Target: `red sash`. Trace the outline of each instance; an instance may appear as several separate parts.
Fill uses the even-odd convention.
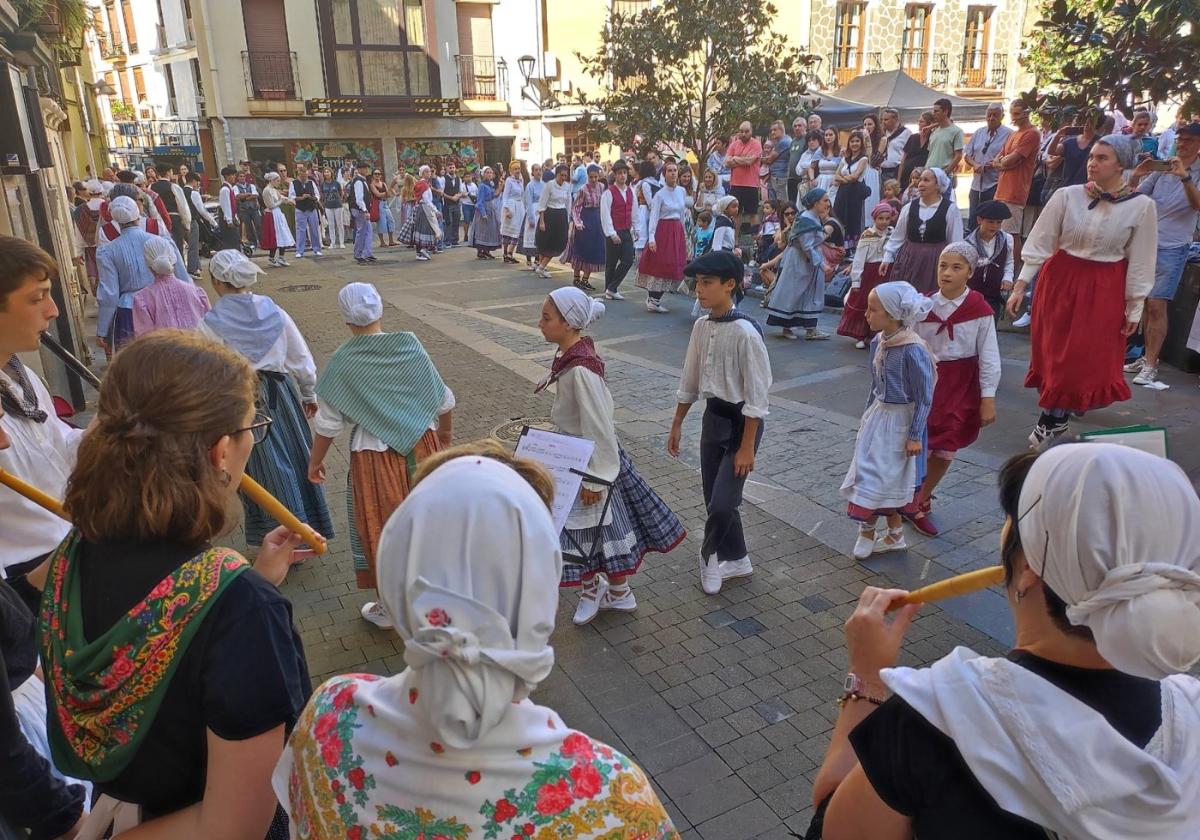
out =
[[[946,331],[950,340],[954,341],[954,326],[958,324],[984,317],[993,318],[994,314],[992,309],[983,296],[977,290],[969,290],[965,299],[949,317],[944,320],[931,310],[923,322],[940,324],[935,334]],[[936,291],[929,295],[935,295]]]

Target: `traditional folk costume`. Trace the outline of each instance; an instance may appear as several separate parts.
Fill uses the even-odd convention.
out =
[[[784,327],[784,337],[791,337],[791,328],[798,327],[814,330],[824,305],[825,276],[824,267],[826,260],[822,247],[825,237],[823,222],[811,208],[825,195],[824,191],[817,187],[808,193],[803,200],[806,210],[798,215],[788,233],[788,244],[785,249],[767,307],[767,325]]]
[[[501,197],[502,209],[500,216],[500,224],[501,244],[505,246],[516,246],[521,244],[524,232],[525,206],[525,185],[519,175],[510,175],[505,181]]]
[[[398,243],[416,248],[419,256],[426,255],[429,250],[435,247],[437,242],[442,236],[442,229],[438,219],[438,212],[433,201],[433,192],[429,182],[423,178],[416,182],[414,189],[416,197],[415,206],[397,235]]]
[[[178,253],[173,243],[161,238],[154,238],[146,242],[144,249],[146,262],[155,277],[154,282],[140,290],[133,296],[132,317],[133,335],[137,337],[161,328],[196,329],[211,307],[206,292],[190,280],[181,280],[173,274]]]
[[[551,674],[555,654],[548,644],[558,604],[557,584],[562,565],[553,524],[545,503],[513,469],[487,457],[465,456],[446,462],[428,475],[390,520],[379,544],[379,594],[404,644],[405,671],[387,678],[363,674],[334,677],[319,688],[307,706],[274,772],[273,787],[292,819],[297,836],[312,840],[379,837],[385,823],[392,837],[448,839],[564,837],[680,838],[643,771],[626,757],[566,725],[556,711],[528,700],[531,691]]]
[[[246,357],[259,375],[257,406],[274,420],[264,440],[253,447],[245,472],[327,540],[333,537],[333,527],[323,488],[308,481],[307,470],[313,439],[302,405],[315,402],[316,366],[306,342],[291,317],[269,297],[246,292],[224,294],[200,324],[200,332],[227,345]],[[255,284],[262,270],[238,251],[227,250],[216,253],[209,264],[214,279],[244,290]],[[245,513],[246,544],[259,545],[267,534],[280,524],[248,497],[241,495]]]
[[[563,569],[562,586],[571,587],[582,584],[587,598],[582,597],[574,620],[580,624],[590,621],[599,609],[634,610],[637,603],[627,586],[611,589],[607,577],[635,574],[647,552],[670,553],[687,535],[677,516],[647,484],[618,443],[613,417],[613,401],[604,377],[605,366],[590,337],[584,337],[565,352],[555,355],[549,374],[536,389],[538,393],[554,383],[557,387],[550,418],[560,432],[594,441],[595,448],[586,472],[614,484],[610,489],[584,482],[583,487],[600,493],[600,500],[588,506],[577,498],[560,537],[562,552],[569,560]],[[604,313],[604,305],[574,287],[562,287],[549,294],[567,324],[580,331]],[[612,497],[603,521],[599,518],[610,493]],[[589,555],[598,538],[598,554]]]
[[[840,323],[837,329],[837,334],[853,338],[860,342],[866,342],[872,334],[864,317],[870,292],[881,282],[879,271],[886,243],[892,232],[891,227],[881,233],[874,225],[862,234],[856,248],[851,270],[851,289],[847,298]],[[890,204],[882,202],[872,210],[872,219],[882,212],[893,212]]]
[[[599,217],[603,235],[606,259],[605,270],[605,292],[608,299],[619,299],[619,288],[635,260],[634,229],[636,225],[637,202],[633,188],[627,186],[620,188],[613,184],[603,189]],[[610,239],[614,236],[620,241],[614,244]]]
[[[71,214],[75,229],[76,248],[83,254],[86,274],[89,282],[89,291],[95,295],[99,275],[96,259],[96,252],[99,241],[100,228],[103,223],[101,209],[105,203],[101,195],[102,187],[99,181],[91,180],[85,185],[92,197],[75,207]]]
[[[701,473],[707,515],[701,552],[702,581],[708,594],[719,592],[722,580],[753,573],[739,511],[746,478],[734,476],[733,461],[742,441],[746,417],[759,419],[754,445],[757,452],[769,410],[769,392],[773,374],[759,324],[735,308],[717,319],[708,314],[696,320],[691,333],[676,398],[678,403],[690,405],[702,398],[706,400],[700,444]],[[741,280],[742,261],[728,251],[712,251],[685,267],[689,276],[701,274]]]
[[[923,294],[937,289],[937,265],[940,254],[945,244],[962,240],[963,226],[961,215],[953,202],[940,196],[931,205],[918,198],[903,206],[886,246],[883,260],[883,264],[893,264],[887,279],[907,281]],[[941,194],[949,187],[949,178],[942,170],[934,168]]]
[[[975,268],[968,286],[982,295],[992,309],[996,320],[1000,318],[1005,306],[1004,287],[1012,284],[1014,273],[1014,246],[1012,235],[1004,231],[998,231],[991,241],[984,241],[978,227],[965,236],[965,240],[975,251],[974,262]],[[1003,218],[1011,218],[1011,212],[1003,202],[992,201],[982,203],[977,213],[977,218],[992,218],[981,213],[1004,212]],[[989,205],[997,205],[1001,209],[993,212]]]
[[[516,251],[531,260],[537,258],[539,254],[536,243],[537,227],[537,207],[546,182],[540,179],[531,179],[530,183],[526,186],[523,197],[524,205],[524,221],[521,242]]]
[[[603,183],[585,184],[573,201],[571,212],[571,225],[568,245],[561,258],[561,262],[572,266],[575,276],[604,271],[606,262],[605,237],[600,218],[600,205],[606,189]],[[577,225],[583,225],[582,230]]]
[[[685,188],[678,186],[672,187],[663,187],[656,192],[650,206],[647,244],[655,244],[655,251],[647,247],[643,252],[638,267],[637,286],[661,297],[663,293],[676,290],[683,278],[687,259],[686,238],[682,220],[683,216],[688,210],[688,198]]]
[[[871,344],[871,368],[872,385],[856,439],[853,459],[839,492],[848,502],[847,512],[851,518],[861,522],[870,522],[880,515],[890,515],[911,504],[924,480],[927,454],[927,424],[933,400],[936,377],[935,360],[914,327],[933,307],[933,300],[917,293],[910,284],[900,281],[880,284],[875,291],[888,315],[902,322],[902,326],[890,335],[877,334]],[[908,440],[922,441],[922,452],[915,456],[906,456],[905,447]]]
[[[499,223],[499,200],[492,182],[484,181],[480,183],[476,208],[469,232],[469,242],[476,248],[478,257],[484,259],[491,256],[490,252],[501,245],[501,239]]]
[[[295,246],[295,240],[282,208],[285,198],[275,185],[278,180],[278,176],[269,180],[262,192],[262,198],[265,209],[262,221],[262,233],[258,246],[265,250],[284,249]]]
[[[560,184],[556,179],[545,183],[537,206],[538,220],[538,229],[535,236],[535,241],[540,257],[554,257],[560,255],[567,246],[569,221],[568,212],[572,199],[572,187],[569,181]]]
[[[1130,399],[1130,390],[1123,375],[1125,340],[1121,330],[1127,322],[1139,322],[1144,302],[1154,283],[1157,247],[1157,212],[1153,199],[1124,187],[1116,194],[1106,194],[1091,184],[1059,188],[1044,208],[1022,250],[1021,280],[1039,279],[1032,312],[1031,359],[1024,386],[1039,389],[1039,405],[1045,411],[1040,426],[1053,415],[1055,428],[1065,432],[1067,412],[1082,412]],[[1127,139],[1114,145],[1127,146]]]
[[[351,455],[347,494],[351,550],[359,589],[376,589],[376,554],[381,532],[391,514],[409,493],[411,479],[419,462],[442,448],[435,433],[439,417],[454,408],[454,395],[444,383],[421,342],[410,332],[362,334],[348,339],[334,353],[316,385],[318,409],[313,428],[324,437],[335,438],[347,427],[351,428],[350,445]],[[382,317],[382,305],[370,284],[353,283],[346,286],[338,296],[343,316],[372,323]]]
[[[657,177],[640,178],[633,186],[636,198],[636,207],[633,215],[634,223],[632,230],[635,250],[635,265],[640,262],[641,256],[649,239],[649,224],[651,204],[654,196],[664,185]]]

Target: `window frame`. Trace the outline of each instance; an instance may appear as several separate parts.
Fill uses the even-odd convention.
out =
[[[333,5],[334,0],[318,0],[317,5],[322,54],[324,58],[329,97],[357,97],[375,102],[401,104],[416,99],[441,98],[440,66],[428,45],[435,36],[433,25],[435,18],[430,0],[420,0],[425,40],[422,44],[414,45],[409,42],[407,29],[402,23],[398,29],[402,44],[362,44],[358,9],[359,0],[346,0],[349,6],[352,43],[338,42],[336,35]],[[344,90],[338,69],[338,52],[354,50],[358,79],[358,90],[362,91],[364,55],[368,56],[372,53],[399,53],[405,56],[403,88],[406,92],[398,95],[369,94]],[[420,52],[425,56],[427,77],[429,81],[428,92],[413,94],[407,53]],[[408,0],[392,0],[402,13]]]
[[[981,88],[986,84],[989,59],[989,44],[991,36],[991,21],[995,11],[995,6],[983,4],[975,4],[967,6],[964,28],[963,48],[960,60],[960,71],[962,86],[969,88]]]
[[[838,0],[835,6],[834,40],[831,72],[839,85],[843,84],[861,74],[864,66],[864,55],[867,3],[862,0]],[[848,45],[847,40],[854,40]]]
[[[934,7],[933,3],[907,3],[904,12],[903,24],[901,32],[900,69],[919,81],[924,81],[930,65],[930,48]],[[911,35],[919,35],[920,41],[919,47],[915,49],[910,45]],[[924,12],[920,27],[910,25],[918,19],[919,12]],[[912,55],[918,56],[918,60],[914,62],[908,58]]]

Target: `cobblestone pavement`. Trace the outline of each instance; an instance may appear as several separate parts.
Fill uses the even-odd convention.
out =
[[[584,629],[570,623],[576,596],[564,593],[553,643],[558,664],[534,698],[557,709],[570,724],[627,752],[648,771],[684,837],[723,840],[803,834],[809,819],[810,785],[827,744],[846,663],[841,626],[864,584],[911,586],[995,561],[999,523],[993,482],[1000,451],[965,452],[940,490],[939,511],[947,533],[935,540],[913,539],[911,551],[859,564],[847,557],[853,533],[837,491],[848,463],[866,381],[865,356],[843,341],[795,345],[770,341],[776,378],[771,413],[743,514],[756,573],[709,598],[699,590],[697,553],[704,514],[698,474],[698,410],[685,425],[685,456],[672,460],[663,450],[688,329],[690,299],[670,296],[671,316],[646,314],[638,291],[627,302],[613,305],[595,333],[606,360],[623,444],[649,482],[684,520],[691,535],[672,555],[650,555],[633,581],[640,606],[633,614],[604,614]],[[292,313],[321,365],[347,334],[337,314],[336,291],[353,279],[375,282],[386,300],[385,328],[417,332],[456,395],[455,436],[460,441],[478,438],[509,421],[548,416],[551,397],[532,393],[553,354],[534,327],[545,292],[557,284],[498,263],[481,264],[463,248],[417,264],[408,250],[381,249],[377,266],[359,268],[343,253],[268,271],[261,288]],[[327,554],[294,571],[283,589],[293,601],[314,679],[349,671],[392,673],[404,668],[399,638],[365,624],[357,611],[368,595],[355,590],[345,530],[346,440],[330,451],[328,489],[339,533]],[[989,654],[1002,653],[1011,633],[1002,596],[991,592],[922,610],[908,635],[904,663],[928,663],[960,643]],[[1135,399],[1131,413],[1174,425],[1196,403],[1179,387],[1176,401],[1159,400],[1152,412]],[[1008,451],[1017,450],[1034,402],[1026,395],[1024,405],[1001,405]],[[1017,380],[1023,337],[1004,338],[1005,375]]]

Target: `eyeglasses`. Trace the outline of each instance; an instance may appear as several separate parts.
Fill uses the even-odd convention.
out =
[[[793,210],[785,210],[783,214],[785,218],[786,217],[791,216],[795,216],[797,211]]]
[[[233,430],[229,435],[234,435],[243,432],[250,431],[252,434],[253,443],[258,444],[264,441],[274,420],[271,417],[260,411],[255,413],[253,422],[248,426]]]

